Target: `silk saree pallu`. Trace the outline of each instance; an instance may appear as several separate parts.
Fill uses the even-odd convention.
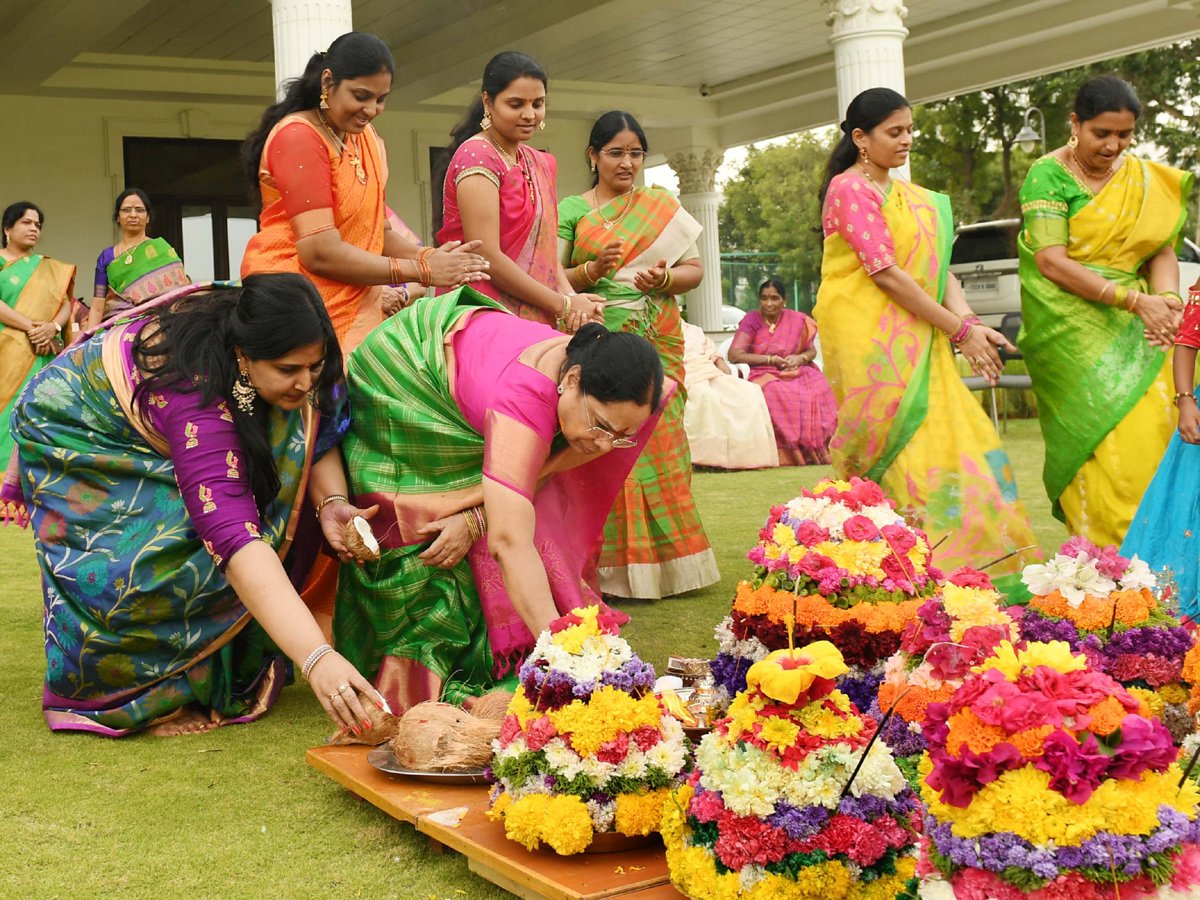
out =
[[[45,597],[44,628],[47,668],[42,709],[51,730],[80,730],[116,737],[169,720],[189,704],[207,708],[213,721],[226,724],[256,720],[273,704],[288,675],[287,661],[243,607],[192,526],[163,439],[132,406],[132,388],[123,356],[128,319],[118,319],[91,339],[75,346],[36,376],[14,420],[23,492],[30,511]],[[307,408],[288,414],[273,409],[268,429],[283,487],[263,518],[262,538],[282,555],[287,551],[308,473],[316,418]]]
[[[391,318],[350,356],[348,375],[354,421],[343,445],[356,503],[381,504],[373,526],[382,548],[381,560],[362,566],[342,566],[333,629],[338,648],[401,710],[429,698],[461,703],[514,673],[535,639],[516,613],[483,537],[462,561],[447,571],[427,566],[418,557],[433,539],[419,534],[424,525],[479,503],[486,452],[489,476],[532,498],[536,520],[534,540],[560,613],[596,600],[595,585],[585,582],[587,564],[612,500],[641,449],[614,451],[591,463],[539,478],[553,448],[557,394],[552,381],[518,360],[523,350],[555,334],[509,314],[500,303],[467,287],[407,308]],[[490,411],[484,424],[470,422],[459,406],[463,396],[455,382],[455,334],[497,314],[518,330],[491,342],[474,383],[517,394],[520,402],[547,420],[542,432]],[[654,422],[640,432],[644,441]]]
[[[109,290],[105,306],[105,318],[111,318],[147,301],[189,283],[183,264],[175,250],[163,238],[153,238],[145,241],[126,253],[116,255],[106,268]]]
[[[931,544],[942,542],[935,555],[936,564],[947,571],[963,565],[980,566],[1037,543],[1018,495],[1011,465],[990,420],[962,383],[948,339],[940,331],[896,305],[872,281],[855,252],[835,230],[825,238],[821,285],[814,314],[822,334],[825,371],[839,404],[838,426],[829,448],[838,477],[860,476],[878,481],[901,510],[928,533]],[[953,225],[948,197],[907,182],[894,181],[881,210],[894,245],[896,262],[937,302],[944,302]],[[1024,566],[1041,558],[1037,549],[1017,554],[988,570],[998,587],[1016,600],[1023,596],[1019,575]]]
[[[666,404],[659,422],[609,514],[598,562],[598,577],[604,594],[624,597],[659,598],[701,588],[719,580],[720,574],[691,493],[692,462],[684,422],[686,391],[678,388]],[[696,255],[695,242],[702,228],[668,192],[655,189],[638,189],[626,199],[627,210],[618,199],[594,211],[582,196],[570,197],[560,205],[560,255],[572,266],[594,259],[614,240],[622,241],[622,261],[619,268],[591,289],[605,297],[605,325],[611,330],[624,330],[649,339],[660,355],[666,376],[681,385],[685,382],[682,322],[677,302],[670,295],[645,295],[634,285],[635,274],[666,260],[669,266]]]
[[[1098,545],[1120,544],[1174,432],[1177,414],[1172,404],[1171,356],[1151,347],[1143,337],[1144,325],[1134,313],[1071,295],[1038,272],[1034,253],[1050,245],[1065,245],[1070,258],[1112,281],[1144,292],[1156,289],[1146,281],[1145,265],[1164,247],[1175,243],[1186,217],[1186,206],[1192,183],[1191,174],[1129,156],[1098,195],[1082,184],[1056,159],[1046,156],[1032,167],[1021,194],[1025,225],[1019,239],[1023,324],[1019,340],[1033,383],[1046,450],[1043,481],[1057,518]]]
[[[76,268],[40,254],[33,254],[10,262],[0,259],[0,302],[36,322],[51,322],[65,303],[71,304]],[[9,420],[24,389],[36,373],[42,370],[54,357],[36,354],[28,337],[23,331],[0,324],[0,459],[6,465],[12,455],[14,446]],[[5,521],[10,515],[23,516],[20,503],[1,504]],[[68,329],[63,336],[65,341],[71,340]]]
[[[348,147],[342,156],[327,144],[315,125],[300,115],[290,115],[281,120],[270,133],[264,146],[259,174],[262,203],[260,230],[246,246],[241,275],[269,272],[293,272],[305,275],[318,288],[334,326],[342,351],[348,354],[383,318],[379,287],[348,284],[311,273],[300,261],[296,247],[297,238],[284,206],[280,189],[267,164],[275,141],[293,139],[293,130],[280,134],[291,126],[299,124],[312,130],[327,148],[333,179],[333,223],[341,240],[369,253],[381,255],[383,251],[386,214],[385,193],[388,169],[384,146],[372,126],[358,137],[357,146],[367,178],[362,184],[349,160],[354,150]]]

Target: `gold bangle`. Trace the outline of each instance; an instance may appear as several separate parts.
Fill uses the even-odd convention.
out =
[[[1100,303],[1105,303],[1104,299],[1109,287],[1115,287],[1114,283],[1106,279],[1105,284],[1095,302]]]
[[[1133,290],[1127,299],[1125,309],[1131,313],[1134,313],[1137,304],[1141,297],[1141,292],[1137,290]]]
[[[572,306],[571,295],[563,294],[564,305],[562,310],[556,319],[560,322],[564,321],[566,317],[570,315]]]
[[[349,503],[349,500],[347,496],[340,494],[334,494],[328,496],[318,503],[315,509],[315,516],[319,519],[322,511],[327,504],[339,500]]]
[[[1124,285],[1115,285],[1114,290],[1114,300],[1113,305],[1123,309],[1126,308],[1126,303],[1129,292],[1128,286]]]

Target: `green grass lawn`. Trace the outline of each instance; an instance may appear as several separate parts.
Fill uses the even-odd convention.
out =
[[[486,899],[512,896],[468,872],[462,856],[431,854],[423,837],[353,796],[304,764],[304,749],[322,742],[331,726],[304,683],[285,689],[276,707],[260,723],[171,739],[136,737],[114,740],[81,734],[50,734],[39,712],[44,664],[41,637],[41,593],[29,532],[0,528],[0,577],[8,586],[0,598],[0,771],[4,776],[0,822],[0,896],[7,898],[322,898]],[[699,473],[694,478],[695,493],[723,575],[720,585],[666,601],[621,603],[633,619],[624,633],[642,657],[661,667],[668,654],[711,655],[713,627],[729,609],[734,588],[749,567],[744,558],[769,508],[830,472],[826,468]],[[1039,479],[1044,447],[1035,420],[1012,421],[1005,439],[1039,540],[1050,551],[1065,539],[1065,529],[1051,518]]]

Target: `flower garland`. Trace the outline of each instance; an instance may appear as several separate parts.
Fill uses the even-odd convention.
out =
[[[967,568],[951,573],[940,594],[924,602],[904,631],[899,651],[887,660],[877,698],[872,700],[868,712],[877,719],[894,706],[894,713],[881,735],[898,758],[897,762],[910,778],[915,778],[917,758],[928,747],[921,728],[930,704],[949,702],[971,668],[983,660],[1003,640],[1018,640],[1017,626],[1009,612],[999,606],[1001,598],[986,574]]]
[[[1187,706],[1190,685],[1196,683],[1185,678],[1183,660],[1193,645],[1193,635],[1162,608],[1152,591],[1157,581],[1144,561],[1121,557],[1114,546],[1100,548],[1076,536],[1047,564],[1027,567],[1022,578],[1034,594],[1022,618],[1022,634],[1033,641],[1066,641],[1073,651],[1084,653],[1090,666],[1106,673],[1144,698],[1155,695],[1151,707],[1167,726],[1177,744],[1195,729],[1195,721]]]
[[[521,684],[509,706],[499,737],[493,744],[491,818],[504,821],[506,836],[532,850],[544,843],[563,856],[585,851],[596,833],[614,832],[642,836],[658,830],[669,789],[678,785],[690,767],[682,725],[662,708],[652,689],[656,677],[652,666],[642,662],[619,635],[619,626],[629,618],[599,605],[576,610],[550,624],[519,671]]]
[[[824,640],[801,648],[776,651],[753,665],[746,674],[747,689],[734,699],[727,719],[719,721],[701,743],[696,756],[696,768],[685,786],[675,791],[663,812],[663,834],[672,881],[687,897],[817,900],[860,898],[871,900],[916,899],[914,848],[920,816],[915,795],[881,742],[867,748],[875,723],[861,714],[834,685],[847,668],[837,648]],[[861,761],[848,792],[844,789]]]
[[[868,705],[877,685],[864,686],[868,677],[876,681],[882,672],[881,663],[898,650],[900,634],[924,601],[935,593],[941,573],[930,566],[931,552],[926,534],[906,523],[876,483],[854,478],[850,482],[826,480],[787,503],[773,508],[748,558],[755,566],[754,577],[738,585],[731,614],[717,627],[718,655],[711,665],[715,680],[727,700],[745,688],[744,677],[750,666],[771,652],[788,646],[789,631],[797,644],[826,640],[837,646],[851,667],[838,684],[849,691],[851,682],[858,682]]]
[[[994,898],[1105,898],[1127,897],[1170,896],[1166,891],[1200,890],[1200,824],[1197,820],[1200,791],[1192,780],[1180,787],[1181,772],[1169,732],[1138,699],[1062,642],[1031,642],[1019,648],[1004,639],[991,655],[973,667],[948,703],[930,703],[923,729],[931,747],[918,766],[926,810],[921,872],[935,881],[921,897]]]

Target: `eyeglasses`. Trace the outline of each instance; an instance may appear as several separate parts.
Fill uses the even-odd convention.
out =
[[[607,156],[614,161],[618,161],[627,156],[634,162],[640,162],[646,157],[646,151],[642,150],[605,149],[598,151]]]
[[[593,424],[589,406],[585,394],[584,399],[585,412],[589,425],[587,432],[594,435],[596,439],[610,443],[613,448],[631,448],[637,446],[637,441],[626,437],[617,437],[610,432]]]
[[[148,211],[143,207],[121,207],[119,211],[124,214],[144,214]]]

